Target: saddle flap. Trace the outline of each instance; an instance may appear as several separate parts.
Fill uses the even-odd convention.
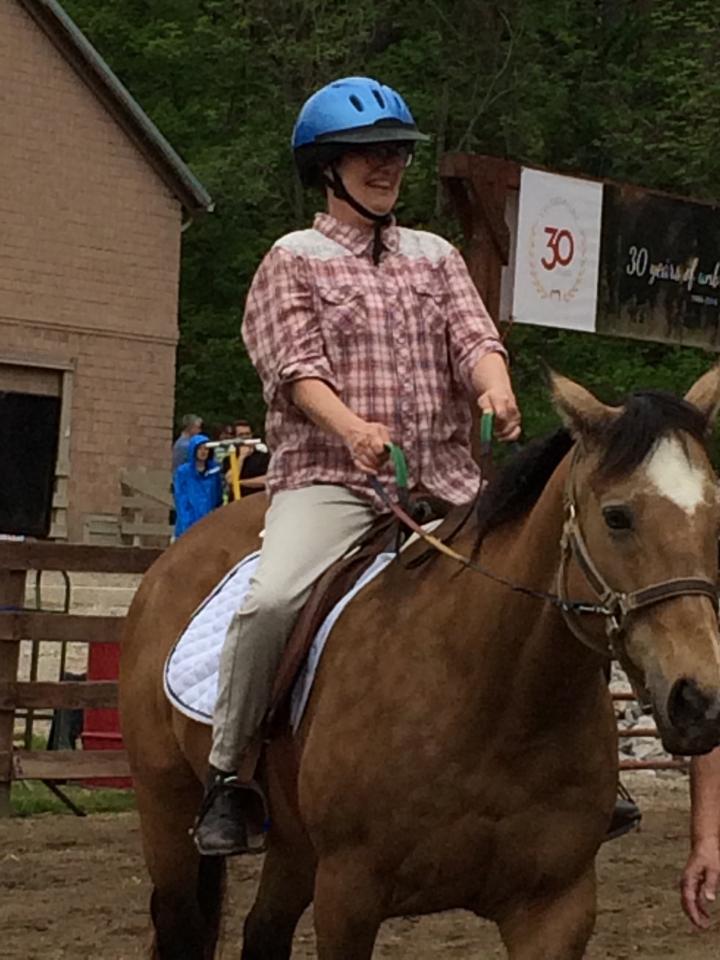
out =
[[[316,582],[309,597],[300,614],[285,649],[275,680],[267,723],[268,728],[275,727],[280,721],[281,708],[286,705],[296,678],[306,658],[316,633],[334,607],[350,590],[359,578],[380,553],[393,549],[398,535],[398,524],[393,515],[383,514],[376,521],[365,536],[343,557],[332,565]]]

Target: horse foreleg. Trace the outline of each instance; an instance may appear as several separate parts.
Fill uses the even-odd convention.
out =
[[[222,858],[200,857],[189,834],[202,794],[201,784],[188,772],[187,778],[169,788],[168,781],[172,782],[171,774],[166,775],[164,782],[151,785],[136,780],[136,792],[145,858],[153,886],[151,908],[154,936],[151,952],[152,960],[212,960],[217,942],[224,887],[225,864]]]
[[[241,960],[289,960],[292,952],[292,940],[296,926],[302,914],[312,900],[314,877],[314,862],[299,855],[297,851],[274,842],[271,835],[270,844],[263,867],[260,883],[254,904],[245,922]]]
[[[591,868],[572,886],[556,897],[525,903],[510,910],[498,923],[502,938],[507,948],[509,960],[581,960],[594,927],[596,908],[595,868]]]
[[[380,906],[380,890],[373,880],[371,872],[363,867],[360,853],[353,852],[338,860],[320,862],[316,878],[314,900],[314,916],[319,960],[370,960],[382,918]]]

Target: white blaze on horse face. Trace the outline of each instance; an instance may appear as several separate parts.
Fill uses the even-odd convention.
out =
[[[691,516],[705,500],[709,478],[705,470],[691,463],[683,446],[677,437],[669,436],[662,439],[651,456],[646,469],[646,475],[658,493],[675,504]]]

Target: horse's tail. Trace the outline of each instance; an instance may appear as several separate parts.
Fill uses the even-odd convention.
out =
[[[154,934],[150,949],[150,960],[172,960],[180,956],[200,960],[215,960],[217,947],[221,932],[223,907],[226,885],[226,869],[225,858],[202,856],[199,860],[195,889],[190,896],[194,896],[194,903],[171,903],[155,887],[151,895],[150,910],[154,928]]]
[[[223,906],[226,888],[226,862],[224,857],[217,857],[201,856],[198,874],[197,897],[204,924],[205,941],[204,945],[205,953],[204,960],[214,960],[216,948],[220,936],[222,924]]]

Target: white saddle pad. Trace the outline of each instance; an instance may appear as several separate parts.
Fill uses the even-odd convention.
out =
[[[175,708],[192,719],[210,725],[212,721],[217,694],[220,655],[231,619],[244,602],[260,555],[259,551],[247,556],[230,571],[196,610],[171,651],[165,665],[164,686],[167,697]],[[379,554],[350,590],[333,608],[318,630],[292,692],[291,711],[291,724],[294,731],[299,725],[309,698],[317,668],[328,637],[339,616],[357,593],[389,564],[395,556],[394,552]],[[423,526],[425,532],[432,532],[442,521],[438,519]],[[402,546],[403,551],[419,538],[415,533]]]
[[[217,694],[219,664],[222,647],[232,616],[243,604],[259,559],[259,551],[245,558],[227,574],[195,612],[168,657],[165,668],[164,683],[166,695],[177,710],[194,720],[211,725]],[[381,553],[361,576],[350,591],[334,607],[318,630],[292,694],[291,721],[294,731],[299,725],[307,703],[318,664],[327,639],[334,624],[351,599],[394,559],[395,553]]]

